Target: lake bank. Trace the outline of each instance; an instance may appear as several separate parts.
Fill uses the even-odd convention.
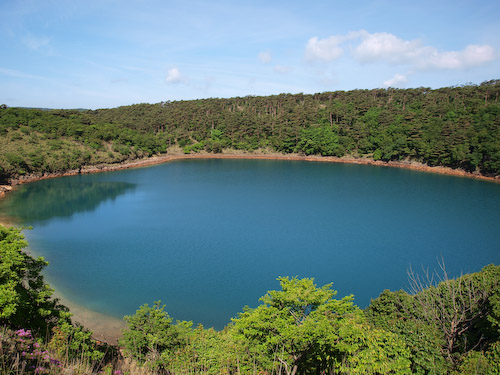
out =
[[[93,332],[92,337],[96,340],[110,344],[115,345],[118,343],[118,339],[122,336],[122,330],[126,328],[126,324],[124,320],[108,315],[91,310],[81,305],[75,303],[66,297],[61,295],[57,290],[56,286],[54,297],[59,299],[62,304],[67,307],[73,315],[71,320],[78,323]]]
[[[293,160],[315,162],[341,163],[398,168],[452,176],[462,177],[494,182],[500,182],[500,175],[494,176],[485,176],[478,173],[473,173],[458,169],[453,169],[448,167],[432,166],[413,161],[391,161],[387,162],[378,160],[348,156],[343,157],[290,154],[285,154],[273,152],[250,153],[231,150],[217,154],[205,153],[185,154],[179,149],[175,149],[167,154],[140,159],[118,164],[107,164],[92,166],[88,166],[81,169],[57,173],[34,174],[23,176],[11,180],[9,185],[0,185],[0,198],[12,190],[13,186],[17,185],[46,179],[83,174],[110,172],[133,168],[137,168],[156,165],[166,163],[171,161],[187,159],[238,159],[285,160]]]

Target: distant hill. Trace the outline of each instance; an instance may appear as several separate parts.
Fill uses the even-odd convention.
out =
[[[402,89],[379,89],[327,92],[309,95],[301,94],[284,94],[269,96],[252,96],[223,99],[214,98],[184,101],[169,101],[152,104],[137,104],[115,108],[94,110],[76,109],[69,110],[2,107],[0,111],[0,180],[31,173],[58,173],[88,165],[103,163],[116,163],[164,153],[172,146],[181,147],[185,153],[207,152],[216,153],[226,149],[249,152],[260,150],[283,153],[362,158],[385,161],[413,161],[433,166],[444,166],[486,176],[500,176],[500,80],[493,80],[477,85],[468,85],[435,89],[426,88]]]

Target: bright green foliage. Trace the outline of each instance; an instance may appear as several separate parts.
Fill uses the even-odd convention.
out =
[[[280,278],[282,291],[270,291],[262,298],[263,304],[255,309],[247,309],[224,330],[220,332],[200,326],[193,330],[190,322],[179,322],[175,325],[158,301],[152,308],[145,304],[134,315],[124,318],[128,324],[122,342],[128,354],[158,370],[162,369],[171,374],[192,373],[212,374],[231,373],[247,374],[273,372],[280,374],[313,374],[324,371],[334,374],[409,374],[409,352],[404,343],[397,335],[374,327],[368,323],[360,310],[352,304],[352,297],[346,297],[340,300],[332,299],[335,294],[330,284],[318,289],[312,279]]]
[[[212,329],[204,329],[202,325],[193,330],[192,322],[180,321],[173,325],[172,319],[160,304],[159,300],[151,307],[147,305],[142,305],[135,315],[125,317],[128,327],[124,332],[121,342],[129,355],[155,370],[163,369],[172,373],[191,373],[192,371],[209,374],[229,373],[238,368],[239,364],[236,347],[228,330],[219,332]]]
[[[363,373],[370,372],[374,374],[397,373],[409,373],[408,352],[404,345],[394,334],[372,329],[364,319],[359,309],[352,304],[352,297],[346,297],[340,300],[332,299],[336,292],[331,289],[331,284],[317,288],[313,279],[286,278],[279,278],[282,291],[270,291],[260,300],[264,303],[255,309],[249,309],[240,314],[234,321],[234,334],[236,338],[258,362],[261,366],[269,371],[276,370],[280,373],[293,374],[305,374],[326,371],[334,373]]]
[[[123,317],[129,326],[123,333],[122,345],[131,356],[141,361],[147,361],[155,367],[164,367],[168,365],[165,360],[169,358],[171,353],[180,348],[186,345],[188,335],[191,330],[192,322],[178,322],[176,325],[172,324],[172,319],[164,309],[160,301],[155,301],[153,308],[146,304],[141,306],[135,315]]]
[[[345,374],[407,374],[411,373],[409,368],[410,364],[410,354],[408,349],[404,342],[396,335],[384,330],[375,328],[368,324],[361,314],[356,316],[356,319],[343,321],[339,328],[338,339],[335,345],[341,354],[342,361],[336,361],[333,372]]]
[[[302,130],[300,138],[296,147],[296,151],[305,153],[307,155],[318,154],[324,156],[343,156],[338,141],[338,137],[336,129],[328,125],[325,125],[321,127],[312,127]]]
[[[249,372],[252,367],[245,353],[239,352],[239,348],[235,343],[231,335],[230,329],[226,329],[220,332],[213,329],[204,329],[201,325],[186,335],[188,339],[185,346],[177,348],[174,352],[164,352],[162,356],[164,363],[168,363],[168,369],[173,373],[178,373],[182,374],[189,373],[218,374],[243,373]]]
[[[77,324],[72,324],[70,320],[71,314],[67,312],[63,312],[61,318],[57,326],[53,327],[50,341],[47,346],[52,353],[55,353],[60,360],[69,359],[86,358],[92,361],[102,360],[104,356],[104,350],[109,349],[105,347],[105,345],[98,346],[96,341],[91,338],[92,332]]]
[[[61,312],[65,309],[58,304],[58,300],[52,298],[53,290],[44,281],[41,271],[48,264],[40,257],[35,259],[21,250],[28,245],[19,229],[11,228],[6,228],[0,225],[0,324],[16,329],[21,328],[27,328],[44,334],[57,323]]]
[[[491,345],[489,350],[486,353],[474,351],[468,353],[462,358],[456,374],[465,375],[500,375],[500,341]]]
[[[198,153],[198,152],[202,151],[205,147],[205,142],[200,142],[198,143],[184,146],[183,151],[185,154],[189,154],[192,152]]]
[[[456,374],[465,375],[493,375],[493,373],[489,371],[490,367],[488,361],[482,352],[472,351],[474,352],[470,352],[462,358],[461,362],[457,369]]]

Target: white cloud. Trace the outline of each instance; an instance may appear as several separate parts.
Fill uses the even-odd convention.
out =
[[[425,46],[418,40],[407,41],[399,38],[393,34],[385,33],[379,33],[369,34],[367,33],[355,50],[354,55],[359,61],[367,63],[368,62],[381,61],[393,64],[405,64],[412,65],[421,69],[464,69],[482,64],[493,60],[495,57],[494,49],[487,45],[470,45],[461,51],[448,51],[440,52],[435,48],[431,46]]]
[[[425,49],[419,41],[406,41],[399,38],[392,34],[386,33],[375,33],[373,34],[365,33],[362,38],[362,42],[354,49],[354,57],[363,62],[384,61],[396,64],[402,64],[409,63],[417,59],[422,55],[426,54]]]
[[[325,39],[311,38],[306,45],[305,54],[307,61],[331,61],[337,59],[344,53],[346,41],[357,41],[357,45],[352,48],[352,56],[361,63],[368,63],[381,62],[396,65],[408,65],[416,69],[424,70],[431,69],[465,69],[483,64],[498,58],[492,46],[484,45],[469,45],[460,51],[439,51],[434,47],[425,45],[419,40],[405,40],[387,32],[375,33],[368,33],[365,29],[343,35],[332,35]]]
[[[404,84],[408,82],[408,78],[407,75],[404,75],[397,73],[394,77],[386,81],[384,81],[384,85],[387,87],[400,87],[404,86]]]
[[[426,61],[422,61],[422,66],[427,67],[433,67],[447,69],[459,69],[468,68],[481,65],[495,59],[495,51],[491,46],[485,45],[469,45],[462,51],[453,51],[440,53],[436,51],[432,51],[432,52]]]
[[[179,83],[184,81],[184,79],[178,68],[172,68],[168,70],[166,80],[167,83],[171,83],[174,84]]]
[[[272,58],[271,52],[269,51],[263,51],[258,54],[258,56],[259,60],[263,63],[267,63],[271,62]]]
[[[314,60],[325,61],[330,61],[334,60],[338,58],[343,54],[343,49],[339,46],[344,40],[342,36],[331,36],[325,39],[319,39],[318,37],[314,37],[309,40],[306,46],[306,59],[310,61],[316,61]]]
[[[344,48],[340,45],[346,42],[358,38],[363,35],[367,34],[367,32],[363,30],[351,32],[345,35],[333,35],[321,40],[317,37],[310,38],[306,46],[305,58],[309,61],[331,61],[339,58],[344,52]]]

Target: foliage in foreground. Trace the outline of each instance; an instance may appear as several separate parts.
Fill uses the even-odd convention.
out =
[[[128,327],[124,332],[121,343],[128,359],[124,361],[115,349],[92,340],[90,331],[71,323],[69,312],[51,297],[52,291],[44,282],[40,272],[46,263],[41,259],[34,259],[21,250],[27,245],[19,229],[0,227],[0,369],[2,374],[122,374],[191,374],[195,373],[216,374],[477,374],[500,374],[500,266],[488,265],[479,272],[451,279],[443,268],[437,283],[430,275],[422,278],[410,272],[412,293],[385,291],[364,311],[354,305],[352,295],[337,300],[331,284],[317,288],[313,279],[279,278],[280,290],[272,290],[262,297],[260,305],[252,309],[246,308],[222,331],[192,326],[191,322],[173,321],[159,301],[152,306],[142,305],[134,315],[125,317]]]
[[[332,298],[337,292],[331,289],[331,284],[317,288],[312,279],[279,278],[282,291],[270,291],[260,300],[264,303],[254,309],[250,309],[242,313],[234,320],[233,333],[236,340],[263,367],[269,372],[274,370],[271,358],[281,373],[292,374],[341,373],[397,373],[402,374],[409,373],[409,353],[404,344],[397,336],[369,325],[360,309],[352,304],[352,297],[345,297],[339,300]]]
[[[28,245],[20,230],[13,228],[6,228],[0,225],[0,367],[3,374],[59,373],[63,365],[76,362],[87,369],[101,363],[110,348],[105,345],[100,345],[91,338],[92,333],[81,326],[71,322],[71,315],[66,307],[62,305],[52,296],[53,290],[45,282],[41,272],[47,264],[41,257],[36,259],[22,250]]]
[[[38,332],[43,335],[55,325],[65,308],[59,304],[57,300],[52,298],[53,290],[44,281],[41,271],[48,263],[41,257],[35,259],[22,250],[27,244],[21,232],[13,228],[0,227],[0,325],[7,325],[13,328],[29,328]]]
[[[262,304],[253,309],[247,308],[222,331],[206,330],[201,327],[190,329],[190,322],[179,322],[175,324],[158,301],[151,307],[143,305],[134,316],[126,317],[128,328],[124,333],[123,343],[129,355],[144,363],[156,372],[183,374],[191,371],[210,374],[227,373],[327,374],[499,374],[500,366],[500,266],[489,265],[480,272],[449,279],[443,267],[443,278],[437,284],[428,279],[425,283],[413,275],[412,281],[413,293],[384,291],[364,312],[352,303],[352,297],[334,298],[336,292],[328,285],[317,287],[312,279],[279,278],[281,290],[269,292],[261,298]]]
[[[253,373],[257,371],[266,373],[295,374],[339,373],[362,374],[366,373],[381,374],[392,373],[409,374],[409,352],[401,339],[394,334],[372,327],[365,318],[361,310],[352,304],[351,297],[336,300],[330,284],[318,289],[312,279],[280,278],[281,291],[271,291],[261,299],[263,304],[255,309],[247,309],[223,331],[206,330],[201,327],[191,330],[189,322],[178,322],[174,324],[158,301],[151,307],[143,305],[134,316],[125,317],[129,327],[124,333],[123,343],[129,355],[148,364],[153,369],[176,373],[185,373],[189,370],[213,374],[220,373]]]
[[[372,301],[366,312],[370,321],[377,326],[388,330],[402,337],[411,351],[412,372],[418,374],[440,374],[459,370],[459,373],[498,374],[500,334],[500,266],[489,265],[477,273],[467,274],[455,279],[449,279],[443,264],[442,272],[433,276],[427,274],[423,279],[410,271],[410,282],[413,291],[411,295],[402,291],[394,292],[386,290],[376,299]],[[437,278],[440,282],[432,282]],[[482,369],[475,372],[474,368]]]

